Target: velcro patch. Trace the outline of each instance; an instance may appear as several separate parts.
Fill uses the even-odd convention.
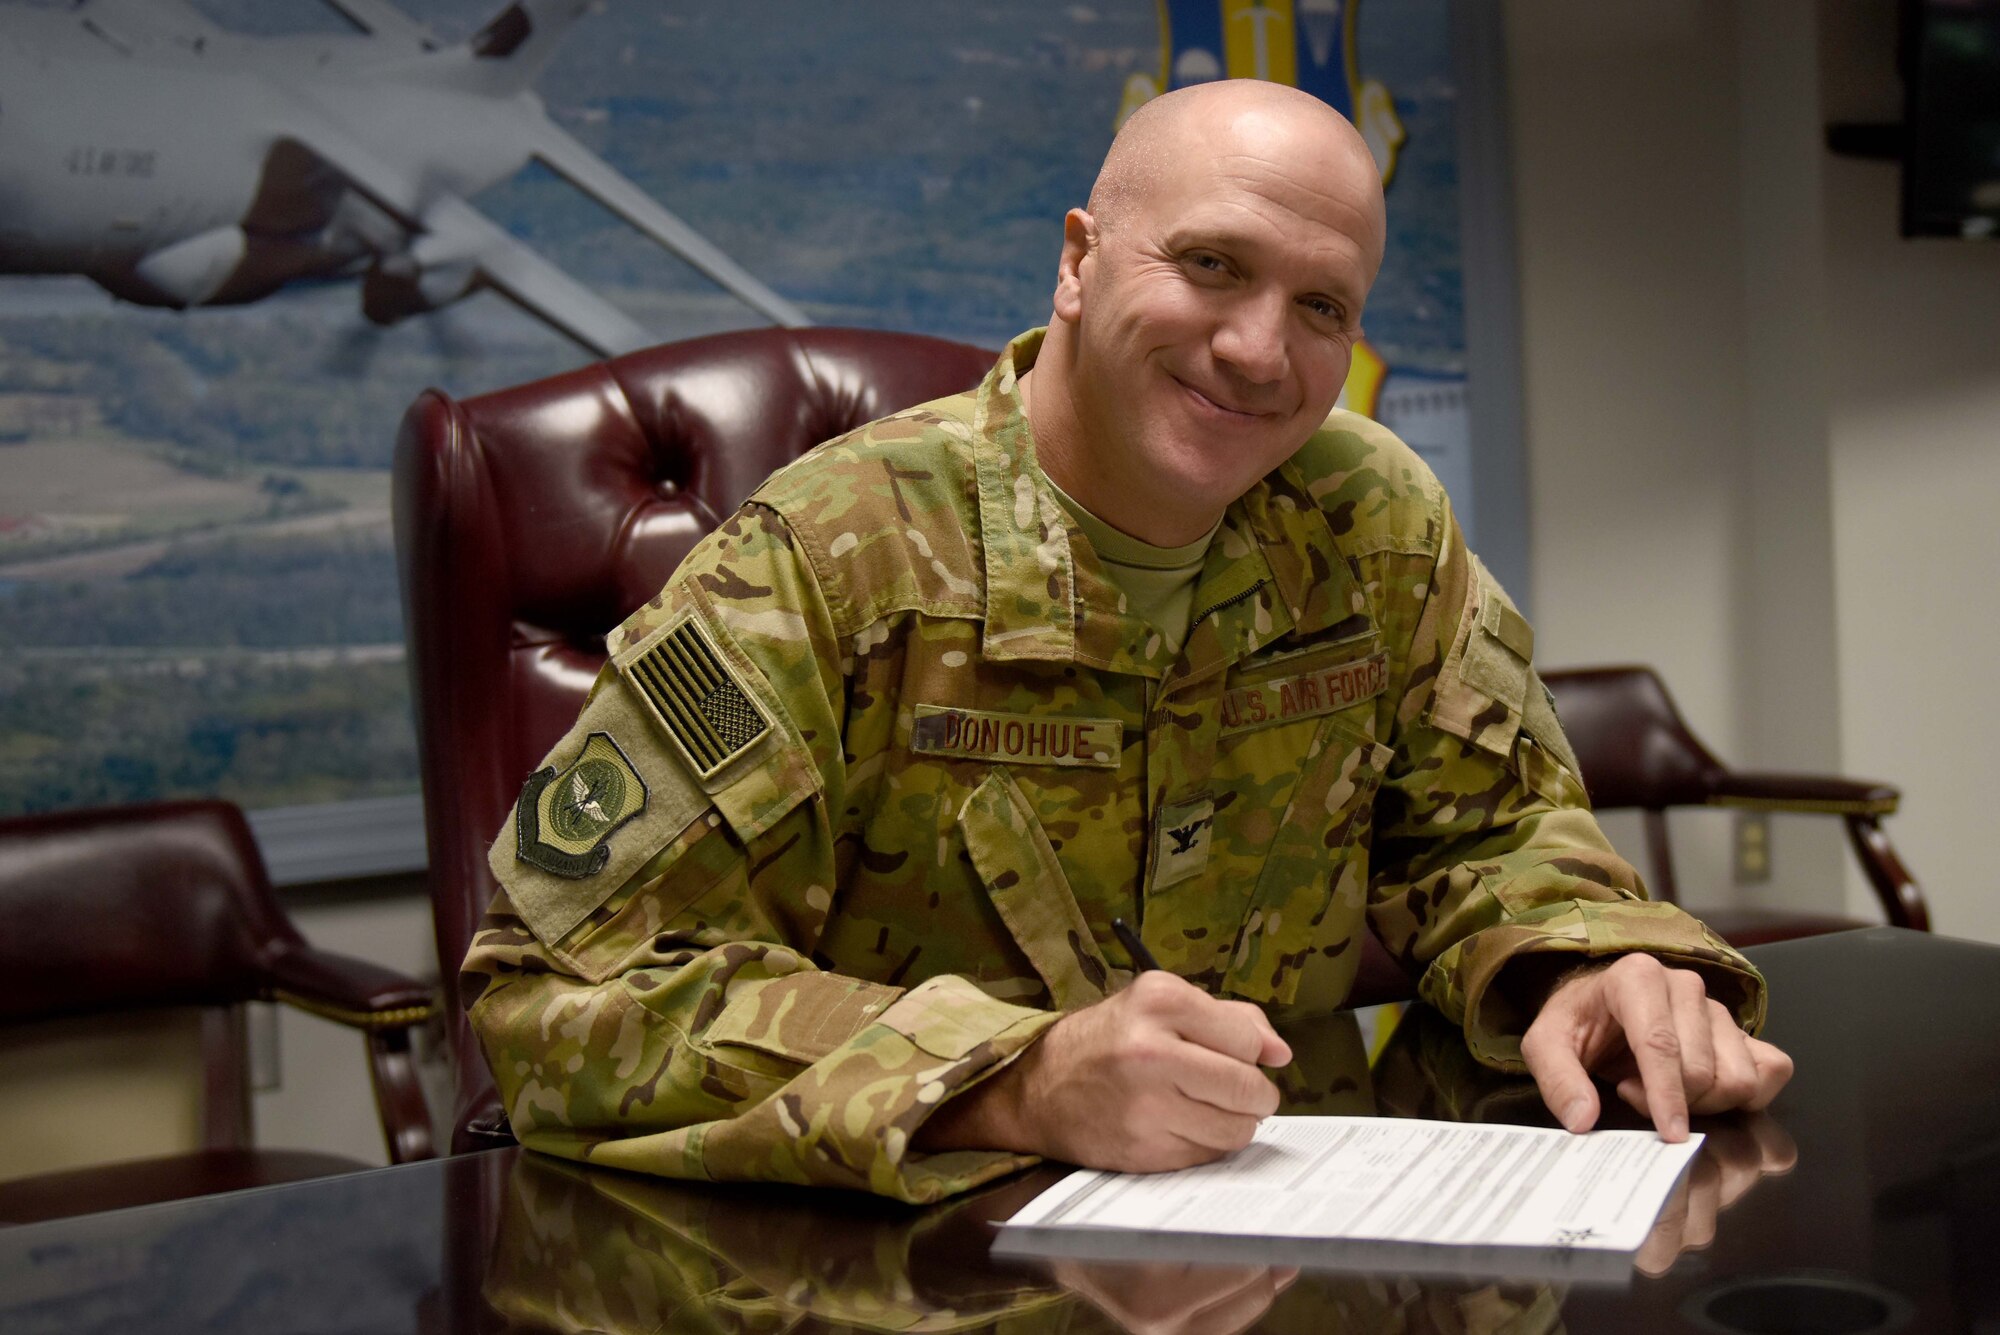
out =
[[[1214,800],[1204,796],[1161,807],[1156,815],[1150,888],[1155,891],[1198,876],[1205,868],[1211,843],[1214,812]]]
[[[1534,632],[1525,618],[1503,597],[1499,596],[1489,596],[1481,609],[1481,624],[1488,632],[1524,660],[1533,660]]]
[[[1387,686],[1387,652],[1381,650],[1367,657],[1332,666],[1243,685],[1226,691],[1221,702],[1221,735],[1226,736],[1258,728],[1340,711],[1379,696]]]
[[[697,777],[706,782],[770,733],[772,724],[754,698],[738,681],[698,623],[689,620],[672,629],[649,648],[618,665],[621,673],[651,708],[659,724],[680,747]]]
[[[1036,715],[962,709],[927,704],[916,706],[911,747],[919,753],[1021,764],[1117,768],[1123,745],[1123,727],[1116,719],[1082,718],[1056,714]]]
[[[516,803],[517,858],[554,875],[572,879],[591,878],[603,869],[609,858],[609,836],[644,809],[649,792],[634,766],[608,734],[593,731],[572,762],[559,770],[552,766],[530,775]]]

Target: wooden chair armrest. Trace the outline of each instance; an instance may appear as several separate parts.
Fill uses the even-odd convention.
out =
[[[280,953],[266,961],[267,987],[272,999],[361,1031],[366,1035],[372,1088],[390,1159],[395,1164],[435,1157],[435,1138],[430,1112],[417,1073],[410,1040],[411,1031],[429,1022],[435,1010],[430,989],[414,978],[383,966],[309,946]]]
[[[1827,776],[1730,771],[1714,777],[1710,785],[1709,804],[1756,809],[1842,815],[1884,816],[1896,812],[1900,802],[1900,791],[1892,785]]]

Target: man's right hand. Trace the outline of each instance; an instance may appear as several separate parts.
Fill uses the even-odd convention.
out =
[[[1260,1009],[1248,1002],[1218,1000],[1173,974],[1149,970],[1109,999],[1065,1016],[1008,1068],[946,1103],[926,1122],[915,1140],[919,1150],[982,1149],[1028,1152],[1084,1167],[1134,1172],[1164,1171],[1209,1162],[1248,1144],[1259,1121],[1278,1108],[1279,1090],[1258,1068],[1289,1063],[1292,1053]]]

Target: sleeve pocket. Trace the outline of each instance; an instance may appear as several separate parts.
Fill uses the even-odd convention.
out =
[[[808,1065],[831,1053],[880,1016],[901,993],[901,989],[811,970],[761,982],[732,998],[705,1030],[701,1042],[708,1047],[733,1046]]]
[[[711,804],[679,759],[664,747],[623,686],[612,681],[596,692],[577,721],[529,779],[489,852],[488,869],[505,889],[525,925],[545,945],[553,947],[603,905],[656,853],[679,837]],[[584,779],[586,765],[607,771],[625,767],[615,786],[635,808],[607,827],[590,815],[605,798]],[[565,805],[579,816],[565,813],[579,838],[565,838],[564,821],[550,818],[558,805]]]
[[[1477,578],[1473,581],[1458,636],[1438,678],[1430,719],[1432,725],[1512,765],[1531,674],[1533,632],[1486,568],[1473,557]]]

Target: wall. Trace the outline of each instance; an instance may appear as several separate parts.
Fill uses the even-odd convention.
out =
[[[1551,664],[1640,660],[1658,665],[1696,731],[1736,764],[1766,769],[1839,770],[1901,784],[1907,807],[1889,826],[1946,931],[2000,941],[2000,907],[1988,907],[1975,857],[2000,739],[1980,689],[2000,635],[2000,542],[1990,518],[2000,476],[2000,247],[1898,239],[1895,166],[1833,158],[1820,142],[1826,119],[1895,119],[1893,6],[1787,0],[1755,9],[1691,0],[1610,9],[1562,0],[1530,0],[1505,11],[1523,324],[1532,556],[1540,658]],[[1877,913],[1828,821],[1780,820],[1774,885],[1755,892],[1794,905]],[[1733,894],[1727,817],[1714,815],[1683,850],[1683,883]],[[1635,827],[1609,820],[1621,844]]]
[[[1643,661],[1660,669],[1695,728],[1726,754],[1738,749],[1735,697],[1736,463],[1745,431],[1743,291],[1735,256],[1740,194],[1733,169],[1738,113],[1728,45],[1734,7],[1720,3],[1612,7],[1540,0],[1506,9],[1508,76],[1521,293],[1531,560],[1538,658],[1546,666]],[[1676,824],[1681,880],[1686,890],[1727,881],[1726,825],[1699,818]],[[1605,822],[1622,850],[1635,851],[1637,823],[1612,817]]]
[[[1825,297],[1820,188],[1825,154],[1819,106],[1814,7],[1789,1],[1762,9],[1759,22],[1738,27],[1733,71],[1739,90],[1737,179],[1740,190],[1739,267],[1743,283],[1745,430],[1734,475],[1738,483],[1734,685],[1738,746],[1729,755],[1740,764],[1817,773],[1841,772],[1835,583],[1827,435]],[[1853,860],[1835,823],[1812,817],[1777,817],[1772,819],[1774,882],[1754,891],[1762,899],[1802,908],[1838,909]]]
[[[184,1152],[200,1146],[203,1126],[201,1019],[197,1010],[178,1009],[133,1015],[73,1017],[0,1029],[0,1180],[124,1159]]]
[[[1890,777],[1905,788],[1907,812],[1893,823],[1895,837],[1926,889],[1942,931],[2000,941],[2000,907],[1992,893],[1992,859],[1981,835],[1991,827],[2000,753],[2000,716],[1992,707],[1994,665],[2000,656],[2000,275],[2000,245],[1938,240],[1897,240],[1897,170],[1890,165],[1828,158],[1823,184],[1828,293],[1829,435],[1844,760],[1856,772]],[[1822,105],[1829,120],[1896,119],[1900,88],[1884,55],[1895,46],[1890,8],[1825,2],[1821,6]]]

